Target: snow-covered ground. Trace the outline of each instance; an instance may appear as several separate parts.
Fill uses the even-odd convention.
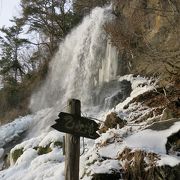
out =
[[[5,180],[18,180],[25,179],[30,180],[39,179],[50,179],[54,180],[59,179],[64,179],[63,171],[64,165],[64,157],[62,154],[62,149],[58,147],[54,146],[53,142],[60,141],[62,137],[60,132],[54,131],[50,131],[49,133],[40,135],[39,137],[33,138],[23,142],[12,149],[11,152],[12,153],[16,150],[20,149],[24,149],[22,154],[14,164],[14,162],[11,156],[10,158],[10,162],[11,166],[9,169],[5,170],[0,173],[0,179]],[[52,151],[46,154],[38,155],[38,151],[37,151],[36,147],[44,147],[48,145],[52,150]]]
[[[162,165],[166,164],[170,166],[173,166],[180,163],[180,158],[176,156],[166,154],[165,146],[167,141],[167,137],[176,132],[180,129],[180,122],[176,122],[168,129],[159,131],[143,128],[148,126],[145,122],[143,122],[134,126],[130,123],[134,116],[138,114],[142,115],[152,110],[149,108],[141,108],[141,105],[134,104],[130,104],[129,109],[123,109],[123,107],[129,103],[133,98],[141,94],[154,88],[154,83],[150,80],[140,77],[133,77],[133,74],[120,78],[120,81],[124,79],[129,80],[132,85],[132,91],[130,96],[124,101],[111,110],[97,114],[98,118],[104,119],[107,114],[111,112],[117,112],[122,119],[127,120],[128,124],[124,127],[120,129],[110,129],[105,133],[101,134],[99,138],[95,140],[96,141],[85,139],[86,147],[85,153],[81,156],[80,173],[81,178],[85,180],[90,179],[94,173],[109,173],[117,171],[123,168],[123,163],[118,158],[125,148],[130,148],[134,150],[139,149],[148,152],[152,152],[158,154],[159,158],[157,162],[158,165]],[[0,127],[0,156],[1,160],[0,165],[0,169],[2,166],[2,159],[4,156],[4,148],[6,144],[11,142],[24,132],[27,131],[28,133],[23,142],[11,149],[10,156],[10,168],[0,171],[0,179],[3,180],[46,180],[64,180],[64,158],[61,145],[57,146],[57,142],[61,143],[63,134],[52,129],[45,126],[44,125],[53,110],[49,108],[49,109],[42,110],[33,115],[28,115],[28,116],[16,119],[15,121],[4,126]],[[21,151],[20,157],[14,163],[13,153],[19,150]],[[129,110],[139,108],[139,111],[134,112]],[[41,148],[45,150],[45,153],[40,153]],[[40,120],[37,122],[37,117]],[[40,126],[39,129],[35,126]],[[38,129],[38,136],[36,131]],[[42,119],[43,123],[40,123]]]
[[[137,132],[132,132],[131,127],[125,127],[121,129],[110,129],[99,138],[95,142],[94,147],[82,158],[81,165],[81,173],[82,177],[85,173],[85,179],[88,178],[86,174],[91,175],[98,173],[111,173],[114,171],[120,171],[125,162],[117,160],[119,156],[126,148],[130,148],[134,151],[138,150],[142,150],[148,153],[153,153],[158,154],[159,158],[157,162],[156,162],[158,166],[168,165],[172,167],[180,163],[180,157],[169,155],[166,154],[165,147],[167,141],[167,137],[172,134],[176,132],[180,129],[180,122],[176,123],[169,129],[161,131],[144,130]]]

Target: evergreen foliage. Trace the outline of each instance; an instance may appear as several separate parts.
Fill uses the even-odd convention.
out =
[[[18,81],[18,77],[19,75],[22,79],[23,74],[25,74],[22,61],[21,63],[20,60],[20,52],[23,47],[28,43],[27,39],[23,38],[20,38],[20,35],[22,31],[22,27],[17,24],[7,28],[4,27],[0,29],[4,36],[1,36],[0,39],[0,43],[1,51],[2,51],[0,55],[0,67],[1,69],[0,74],[4,76],[3,77],[4,82],[11,81]]]
[[[57,1],[55,0],[32,0],[30,1],[26,0],[22,0],[21,3],[22,10],[23,14],[22,19],[27,26],[28,24],[28,32],[30,32],[34,31],[42,34],[45,35],[49,50],[50,50],[52,54],[53,52],[57,47],[59,41],[60,42],[70,30],[76,23],[78,20],[72,11],[69,2],[66,0]]]
[[[19,157],[23,154],[23,148],[19,149],[17,149],[12,153],[12,157],[14,164],[16,162]]]
[[[93,8],[98,7],[96,6],[102,7],[110,3],[112,1],[110,0],[73,0],[73,8],[74,12],[80,15],[81,16],[82,16],[90,12]]]

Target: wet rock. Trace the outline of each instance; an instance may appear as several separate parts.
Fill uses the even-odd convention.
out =
[[[122,175],[121,173],[117,172],[118,173],[110,174],[94,174],[92,180],[117,180],[121,179]]]
[[[118,116],[115,112],[111,112],[109,115],[108,114],[104,123],[104,126],[100,129],[100,133],[106,132],[109,128],[116,128],[118,126],[120,128],[124,127],[126,123],[127,122],[123,120],[119,117]]]
[[[114,107],[121,102],[123,102],[126,98],[130,96],[131,90],[132,92],[131,83],[128,81],[124,80],[120,82],[120,87],[118,91],[117,91],[112,95],[106,98],[105,98],[104,102],[105,100],[105,108],[112,108]]]
[[[180,179],[180,164],[177,165],[173,167],[167,165],[159,167],[157,167],[152,171],[155,173],[153,174],[151,175],[153,176],[148,176],[150,177],[146,180],[152,180],[154,178],[156,180],[176,180]],[[148,170],[149,172],[153,170],[151,168],[150,170]]]
[[[167,154],[171,154],[175,155],[180,156],[180,130],[176,133],[175,133],[168,137],[166,145],[166,150]]]
[[[9,168],[10,166],[10,155],[8,154],[6,154],[3,159],[3,165],[2,170],[5,169]]]
[[[100,104],[104,105],[104,108],[111,108],[115,106],[119,103],[124,101],[127,97],[129,97],[132,90],[130,81],[125,80],[121,81],[113,80],[107,83],[104,83],[102,87],[97,91],[95,92],[93,96],[95,97],[94,99],[94,103],[95,105]]]
[[[165,120],[173,118],[177,118],[180,117],[180,101],[178,97],[177,99],[168,103],[166,107],[163,111],[162,115],[161,120]]]
[[[168,119],[170,120],[156,122],[146,128],[146,129],[157,130],[155,131],[160,131],[168,129],[173,125],[175,124],[173,123],[180,121],[180,119],[178,118],[174,118],[172,119]]]
[[[122,102],[123,98],[124,100],[123,93],[120,91],[117,92],[112,95],[112,96],[105,99],[105,108],[111,108],[115,107],[118,103]]]
[[[165,120],[172,119],[174,117],[173,114],[173,113],[169,108],[165,108],[163,111],[162,115],[160,120],[163,121],[161,120]]]

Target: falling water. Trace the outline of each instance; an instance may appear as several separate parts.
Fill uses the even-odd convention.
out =
[[[105,103],[107,98],[119,89],[119,84],[114,80],[117,76],[118,58],[118,54],[115,48],[110,43],[107,35],[104,29],[104,25],[115,17],[111,13],[111,8],[95,8],[90,15],[86,16],[80,25],[71,32],[60,45],[57,53],[51,62],[48,76],[43,86],[39,90],[38,92],[34,93],[31,99],[31,104],[30,106],[33,112],[37,112],[33,122],[32,129],[29,135],[30,137],[38,135],[41,132],[45,132],[50,130],[50,125],[52,125],[58,114],[66,104],[69,98],[73,98],[80,99],[82,104],[81,110],[89,115],[97,115],[96,111],[99,113],[103,103]]]
[[[50,72],[47,79],[45,83],[38,92],[33,95],[31,103],[31,107],[33,110],[37,110],[56,105],[61,107],[69,98],[77,98],[81,100],[84,106],[88,105],[92,105],[93,101],[95,97],[95,90],[99,87],[105,82],[108,82],[115,78],[117,74],[118,60],[118,55],[115,48],[111,46],[104,28],[105,23],[113,19],[110,8],[95,8],[90,15],[84,18],[83,22],[69,34],[61,44],[60,43],[59,49],[50,66]]]

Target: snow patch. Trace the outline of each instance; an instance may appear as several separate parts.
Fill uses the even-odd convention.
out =
[[[180,162],[180,158],[167,155],[163,155],[165,154],[161,155],[161,159],[158,161],[157,162],[158,165],[161,166],[168,165],[172,167],[178,165]]]
[[[93,173],[94,174],[106,173],[109,174],[115,171],[119,171],[121,168],[121,167],[118,160],[106,160],[101,163],[102,162],[96,162],[91,166],[91,170]]]
[[[156,153],[165,154],[166,154],[166,150],[165,146],[167,141],[167,138],[174,133],[179,131],[180,127],[180,122],[176,122],[175,124],[168,129],[160,131],[157,131],[148,129],[141,131],[126,138],[125,141],[128,147],[134,148],[138,148],[143,149],[148,151],[152,151]]]

